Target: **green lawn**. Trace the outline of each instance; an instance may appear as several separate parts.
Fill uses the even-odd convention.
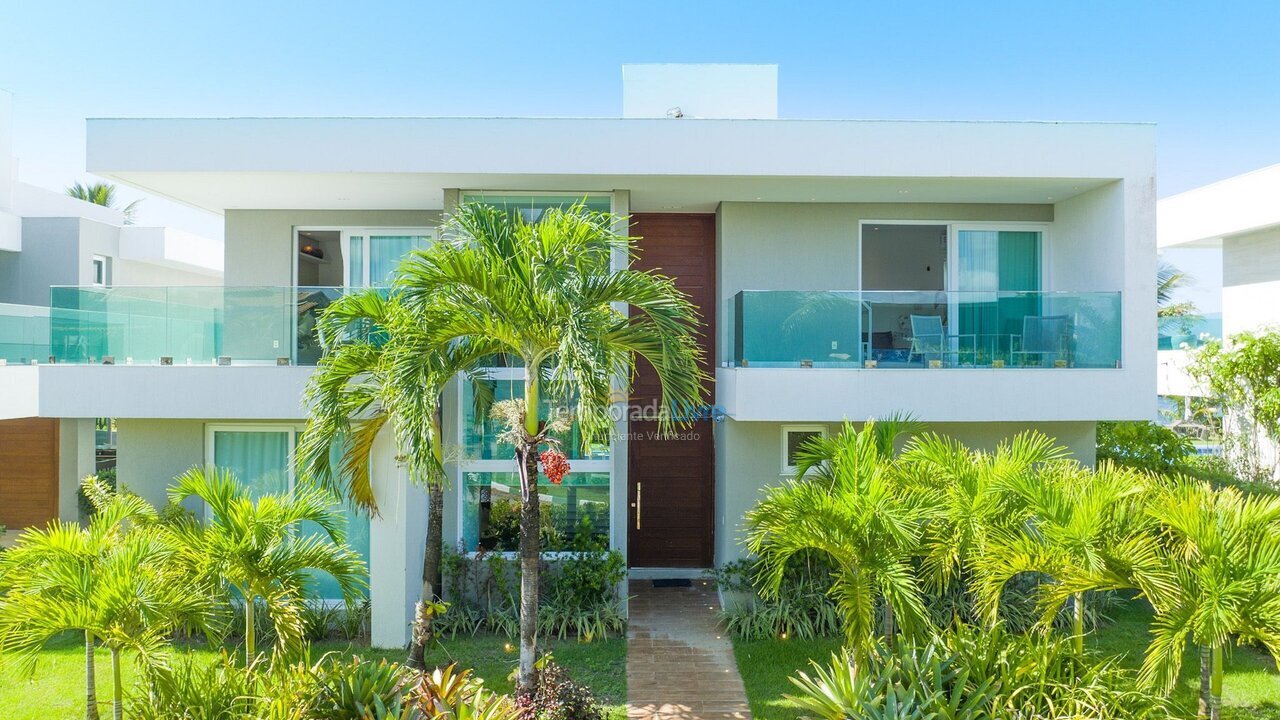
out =
[[[831,639],[803,640],[734,641],[734,650],[747,692],[752,715],[759,720],[792,720],[798,717],[798,710],[782,696],[794,690],[788,679],[796,670],[808,668],[810,659],[826,662],[841,643]],[[1252,648],[1234,648],[1227,658],[1224,682],[1224,717],[1228,720],[1280,720],[1280,675],[1269,656]],[[1115,622],[1089,638],[1091,644],[1102,653],[1121,657],[1127,666],[1138,668],[1147,643],[1148,609],[1136,601],[1117,614]],[[1183,681],[1175,692],[1175,700],[1188,708],[1194,709],[1198,690],[1198,653],[1188,652],[1183,671]]]
[[[69,637],[42,653],[33,678],[20,677],[8,666],[0,674],[0,718],[7,720],[58,720],[84,717],[84,643]],[[608,708],[611,719],[624,717],[626,640],[621,638],[586,644],[569,641],[547,642],[557,662],[567,668],[571,677],[587,685]],[[502,692],[510,692],[513,684],[508,678],[516,663],[516,652],[508,650],[505,638],[484,635],[447,640],[431,649],[428,660],[439,665],[456,661],[462,666],[474,668],[476,676],[484,679],[487,687]],[[330,642],[312,644],[312,658],[317,659],[325,652],[333,651],[373,659],[403,660],[403,651],[374,650],[369,647]],[[111,688],[109,653],[98,650],[97,683],[100,702],[109,703]],[[212,660],[217,650],[199,646],[194,652]],[[133,663],[125,661],[126,678],[133,677]],[[109,717],[108,708],[103,706],[104,717]]]

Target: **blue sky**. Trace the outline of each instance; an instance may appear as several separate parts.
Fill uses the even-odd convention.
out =
[[[32,0],[0,0],[0,87],[13,91],[15,148],[26,181],[56,188],[83,177],[85,116],[397,115],[618,115],[621,102],[620,65],[625,62],[772,62],[780,66],[780,113],[786,117],[1117,120],[1159,123],[1159,194],[1163,196],[1280,161],[1280,49],[1275,40],[1280,2],[772,2],[640,1],[631,3],[509,2],[169,2],[55,3]],[[213,232],[219,223],[155,198],[142,204],[142,220]],[[1191,256],[1188,269],[1213,275],[1205,260]]]

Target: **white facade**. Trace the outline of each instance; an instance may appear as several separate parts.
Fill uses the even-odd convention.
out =
[[[217,366],[212,353],[185,355],[170,337],[107,366],[94,360],[0,370],[0,382],[19,390],[0,399],[0,417],[120,417],[121,480],[161,486],[174,468],[211,461],[210,428],[291,428],[306,418],[300,395],[310,374],[300,319],[349,280],[358,248],[378,237],[429,238],[448,211],[469,196],[588,195],[623,215],[704,215],[714,227],[714,293],[703,308],[719,328],[706,347],[716,366],[714,403],[724,415],[714,427],[712,562],[723,563],[741,555],[740,521],[759,489],[781,479],[789,432],[906,411],[965,441],[987,446],[1020,429],[1041,428],[1091,462],[1095,421],[1146,418],[1154,414],[1155,135],[1152,125],[1095,123],[929,122],[748,119],[776,117],[776,69],[706,70],[682,84],[661,81],[668,68],[628,66],[627,114],[660,117],[602,119],[446,118],[184,119],[90,120],[88,170],[226,216],[224,303],[229,317],[251,288],[283,290],[271,306],[291,319],[237,339],[226,329],[218,350],[230,367]],[[969,298],[984,293],[1030,303],[989,346],[1010,357],[1026,318],[1045,320],[1059,296],[1099,295],[1114,303],[1115,314],[1077,332],[1096,334],[1094,358],[993,364],[996,352],[930,364],[908,351],[907,316],[931,311],[958,328],[982,312]],[[406,483],[387,438],[373,463],[381,512],[370,524],[375,643],[402,645],[420,578],[425,499]],[[788,329],[763,327],[760,315],[738,318],[738,304],[751,294],[794,292],[852,298],[876,312],[846,340],[819,338],[820,354],[772,364],[740,348],[749,324],[785,350]],[[488,454],[465,420],[465,387],[451,389],[445,429],[459,444],[445,518],[446,544],[474,543],[476,504],[499,492],[511,461]],[[581,490],[607,509],[608,544],[633,557],[630,502],[638,501],[626,442],[615,442],[605,457],[575,460],[575,471],[602,479]],[[1026,287],[975,289],[957,247],[1004,234],[1035,241]],[[936,233],[935,262],[888,243],[889,261],[869,251],[873,233],[904,227]],[[935,283],[937,300],[878,301],[875,291],[921,291]],[[717,93],[736,82],[753,91],[742,106],[726,106]],[[686,114],[678,120],[665,116],[668,101]],[[162,240],[137,241],[154,253]],[[868,368],[849,354],[879,362]]]

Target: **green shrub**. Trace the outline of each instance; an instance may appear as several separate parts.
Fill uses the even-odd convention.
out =
[[[538,626],[540,634],[561,638],[575,637],[586,642],[624,633],[626,623],[618,588],[626,576],[625,560],[617,551],[565,553],[553,561],[541,560]],[[514,639],[519,631],[518,596],[520,569],[517,559],[498,553],[483,552],[468,554],[446,551],[442,564],[448,608],[435,622],[435,631],[444,636],[472,635],[484,629]]]
[[[603,720],[605,713],[588,688],[570,679],[562,668],[548,655],[540,659],[537,664],[534,691],[517,697],[517,707],[523,720]]]
[[[334,660],[321,661],[311,672],[316,689],[312,704],[314,717],[330,720],[379,720],[383,718],[398,718],[404,716],[410,705],[407,695],[414,674],[402,666],[382,660],[377,662],[365,662],[355,657],[345,663]]]
[[[1190,456],[1194,454],[1194,448],[1190,440],[1168,428],[1146,421],[1106,422],[1097,424],[1097,460],[1110,460],[1120,465],[1162,474],[1172,473]]]
[[[259,704],[255,696],[253,674],[235,664],[225,652],[212,662],[199,661],[194,654],[180,655],[166,664],[148,667],[126,702],[128,717],[138,720],[238,720],[254,715]]]
[[[836,655],[825,666],[815,662],[811,673],[800,672],[791,680],[800,693],[789,698],[806,714],[826,720],[897,718],[943,718],[949,720],[984,720],[988,718],[1092,718],[1097,720],[1171,718],[1171,709],[1163,699],[1136,690],[1137,680],[1133,673],[1119,669],[1113,661],[1077,657],[1069,640],[1039,635],[1018,635],[999,629],[985,631],[961,625],[917,646],[903,639],[891,648],[877,643],[856,669],[850,658]]]

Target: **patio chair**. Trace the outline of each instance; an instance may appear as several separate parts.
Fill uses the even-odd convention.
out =
[[[1071,365],[1070,320],[1067,315],[1053,315],[1051,316],[1027,316],[1023,318],[1022,334],[1011,337],[1011,353],[1016,360],[1015,366],[1027,366],[1027,360],[1034,356],[1036,365],[1045,366],[1046,361],[1053,365],[1062,360]]]
[[[940,315],[919,315],[911,314],[910,321],[912,336],[908,362],[913,362],[918,355],[926,366],[934,359],[945,362],[948,356],[956,359],[954,364],[958,364],[961,338],[968,337],[972,346],[976,338],[973,334],[948,335]],[[950,340],[956,340],[954,347]]]

